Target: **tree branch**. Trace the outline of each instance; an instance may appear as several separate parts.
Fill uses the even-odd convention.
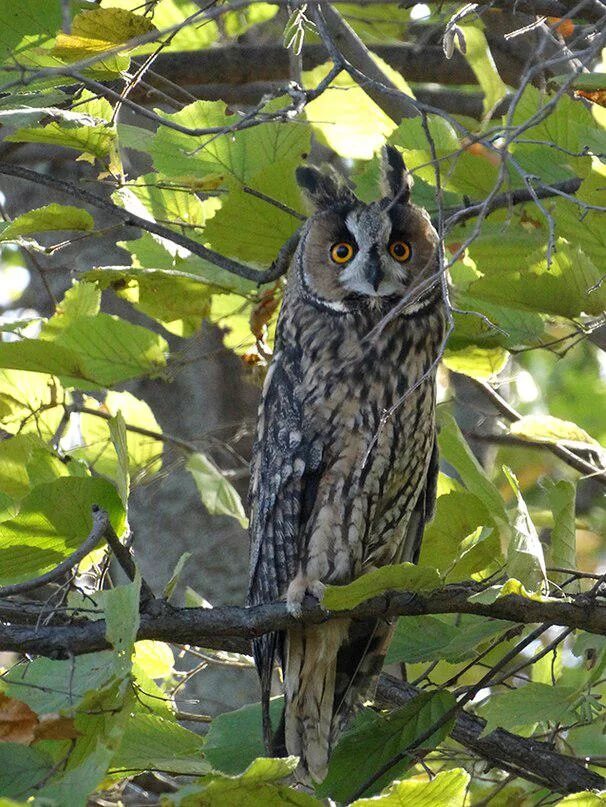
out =
[[[450,736],[459,743],[495,766],[560,793],[565,794],[586,790],[606,788],[606,779],[589,770],[579,760],[558,753],[547,743],[519,736],[499,728],[481,737],[486,724],[485,720],[462,710],[457,717]],[[378,701],[387,706],[402,706],[414,698],[421,690],[407,683],[399,681],[391,676],[384,674],[380,677],[377,692]]]
[[[169,228],[138,216],[116,205],[112,202],[89,192],[72,183],[15,165],[0,162],[0,174],[13,176],[46,186],[100,209],[122,220],[125,225],[136,227],[157,235],[185,248],[194,254],[233,274],[262,284],[272,279],[271,269],[264,272],[232,260]]]
[[[578,472],[594,479],[601,485],[606,486],[606,470],[596,466],[581,457],[574,451],[562,445],[543,443],[543,447]],[[470,377],[468,381],[479,390],[492,404],[508,422],[515,422],[521,419],[521,415],[487,383]]]
[[[319,624],[335,618],[367,619],[371,617],[453,613],[468,613],[525,624],[540,623],[581,629],[606,636],[606,603],[592,595],[578,594],[565,601],[555,599],[541,602],[517,595],[508,595],[488,604],[468,599],[484,589],[481,584],[470,582],[453,584],[430,593],[388,592],[365,602],[350,611],[327,612],[318,604],[305,606],[301,620],[305,624]],[[154,600],[146,605],[142,612],[138,638],[187,643],[209,648],[248,652],[248,640],[270,632],[285,629],[301,623],[289,615],[283,602],[249,608],[223,606],[212,609],[198,608],[175,608],[163,600]],[[70,626],[49,624],[37,627],[15,624],[19,620],[17,614],[9,619],[0,618],[0,650],[27,652],[54,657],[63,657],[106,649],[105,624],[102,620],[92,622],[80,621]]]

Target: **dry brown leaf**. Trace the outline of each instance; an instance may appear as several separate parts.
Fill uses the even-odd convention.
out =
[[[589,91],[579,90],[575,90],[575,95],[582,97],[605,108],[606,106],[606,89],[602,90]]]
[[[38,716],[23,702],[10,698],[0,692],[0,742],[9,742],[27,745],[31,744],[35,737],[35,731],[38,724]]]
[[[74,739],[81,735],[75,727],[73,718],[64,717],[58,714],[48,714],[40,717],[39,722],[34,731],[36,741],[41,740],[51,740]]]
[[[574,34],[575,26],[571,19],[563,19],[559,17],[547,17],[548,23],[552,26],[554,26],[554,30],[558,32],[562,37],[567,38]]]

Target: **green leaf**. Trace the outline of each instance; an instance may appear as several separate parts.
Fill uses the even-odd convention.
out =
[[[164,799],[167,807],[198,807],[202,804],[206,807],[224,807],[228,804],[234,807],[282,807],[289,804],[298,807],[309,807],[320,804],[317,800],[303,791],[291,789],[281,782],[292,773],[298,761],[296,757],[256,759],[244,773],[236,777],[230,777],[220,774],[212,774],[204,777],[198,785],[187,786]]]
[[[49,51],[53,44],[55,35],[61,25],[62,20],[60,0],[52,0],[42,3],[37,0],[3,0],[2,7],[3,21],[0,32],[0,64],[4,67],[13,67],[17,64],[25,68],[57,67],[57,60],[50,55]],[[39,79],[23,88],[30,92],[34,89],[65,83],[63,78],[56,77]],[[15,80],[15,72],[2,69],[0,73],[0,83],[4,85]]]
[[[211,769],[209,762],[205,760],[203,752],[204,742],[203,738],[173,721],[158,715],[136,713],[129,718],[118,750],[111,761],[112,768],[122,772],[151,770],[156,771],[164,771],[172,774],[199,775],[208,773]]]
[[[505,96],[507,92],[507,87],[500,77],[486,38],[480,25],[460,25],[466,43],[465,58],[473,71],[484,94],[483,109],[483,115],[488,116],[495,107]]]
[[[438,439],[441,456],[456,469],[467,488],[482,501],[487,508],[491,517],[501,525],[508,523],[508,518],[502,497],[481,466],[471,451],[453,417],[443,408],[438,408],[439,435]]]
[[[554,686],[531,682],[516,689],[492,695],[486,704],[479,708],[478,713],[488,722],[482,734],[487,734],[499,727],[510,731],[530,727],[543,722],[564,723],[575,722],[576,718],[572,703],[577,694],[575,688]]]
[[[1,796],[24,798],[34,794],[36,788],[43,782],[53,769],[54,763],[50,756],[34,747],[3,741],[0,745],[0,792]]]
[[[422,692],[402,707],[385,716],[364,711],[358,715],[353,725],[342,737],[332,753],[327,777],[316,789],[316,794],[321,798],[330,796],[336,801],[348,803],[352,795],[392,758],[412,744],[455,704],[454,697],[448,692]],[[415,763],[413,758],[406,756],[369,788],[366,795],[373,795]],[[433,735],[420,745],[421,749],[433,749],[447,736],[452,724],[451,720],[435,731]]]
[[[139,611],[141,580],[137,571],[134,581],[128,584],[116,587],[107,592],[105,599],[106,638],[113,648],[112,660],[116,674],[125,681],[130,679],[130,673],[132,666],[132,656],[140,620]]]
[[[192,553],[188,552],[183,552],[179,558],[175,566],[170,578],[164,588],[162,596],[168,601],[170,600],[179,581],[184,570],[185,566],[192,556]]]
[[[396,126],[393,120],[375,104],[360,86],[344,72],[332,80],[329,87],[319,96],[306,105],[305,114],[315,131],[319,133],[325,143],[343,157],[353,159],[370,159],[380,148]],[[372,58],[398,87],[406,94],[412,97],[412,92],[403,77],[373,53]],[[304,86],[315,87],[327,74],[332,64],[327,62],[303,74]]]
[[[122,501],[125,511],[127,511],[130,484],[129,469],[129,463],[126,428],[124,418],[121,411],[117,411],[119,412],[109,420],[108,423],[111,440],[117,456],[117,472],[115,478],[116,487]]]
[[[92,216],[86,211],[77,207],[53,203],[43,207],[32,210],[17,217],[0,233],[0,242],[13,241],[24,235],[41,232],[70,230],[87,231],[94,229],[94,222]]]
[[[549,480],[547,491],[550,507],[553,513],[554,525],[551,534],[551,566],[575,570],[577,568],[576,561],[576,538],[575,515],[576,484],[567,480],[559,480],[556,484]],[[562,583],[571,576],[565,573],[550,572],[550,578],[557,583]],[[577,592],[580,590],[577,584]]]
[[[191,472],[203,503],[209,512],[214,515],[227,515],[237,519],[245,529],[248,523],[241,500],[237,492],[216,467],[206,456],[200,453],[194,453],[187,459],[186,468]]]
[[[603,807],[606,799],[606,791],[602,791],[599,793],[585,791],[576,793],[567,796],[556,803],[556,807]]]
[[[53,315],[44,326],[42,330],[42,338],[46,338],[62,330],[78,317],[88,317],[95,316],[100,312],[101,294],[98,288],[93,284],[80,281],[75,283],[71,288],[67,290],[62,301],[57,306]]]
[[[489,620],[471,615],[463,615],[455,624],[455,619],[449,615],[441,617],[425,615],[421,616],[405,616],[398,619],[396,629],[385,660],[386,664],[397,662],[417,663],[424,661],[445,660],[452,664],[473,657],[479,652],[477,646],[495,635],[512,627],[512,623],[502,620]]]
[[[524,311],[481,300],[464,293],[456,293],[455,304],[461,310],[482,314],[490,320],[491,325],[474,313],[454,313],[454,330],[448,342],[449,349],[455,350],[472,345],[488,348],[498,346],[509,348],[540,344],[540,340],[545,331],[545,323],[543,317],[537,313]]]
[[[524,259],[523,268],[517,268],[510,263],[504,271],[502,261],[499,275],[486,275],[469,285],[470,294],[495,303],[506,299],[509,305],[523,309],[572,318],[584,313],[598,316],[606,307],[606,284],[598,285],[603,273],[576,243],[573,247],[562,239],[557,239],[557,251],[553,254],[551,266],[547,267],[546,248]]]
[[[260,126],[223,134],[204,137],[191,136],[160,125],[157,131],[150,150],[156,169],[169,177],[180,177],[183,181],[213,178],[222,183],[229,176],[241,183],[247,183],[264,168],[286,158],[295,167],[309,148],[309,136],[305,126],[270,122]],[[159,110],[160,117],[193,129],[221,127],[230,127],[239,120],[235,115],[225,115],[225,106],[223,102],[196,101],[173,115],[167,115]]]
[[[111,267],[104,267],[86,272],[85,276],[88,280],[95,281],[102,289],[111,288],[118,296],[132,304],[135,308],[160,322],[167,331],[183,337],[189,337],[199,329],[203,320],[210,315],[212,290],[203,278],[181,271],[166,269]]]
[[[214,768],[226,774],[239,774],[251,764],[256,757],[264,755],[264,746],[262,732],[262,715],[260,703],[254,703],[230,712],[223,713],[214,718],[210,726],[205,748],[206,757]],[[270,715],[274,726],[279,723],[284,701],[282,696],[270,699]]]
[[[352,803],[351,807],[400,807],[404,806],[409,807],[462,807],[466,804],[467,790],[470,780],[470,776],[468,772],[461,768],[454,769],[440,772],[429,781],[405,781],[395,782],[389,786],[377,797],[359,799]]]
[[[4,138],[8,142],[18,142],[41,143],[69,148],[100,158],[107,157],[116,137],[115,130],[109,127],[99,126],[70,126],[54,121],[43,127],[23,127]]]
[[[89,692],[101,690],[113,676],[113,668],[111,664],[111,650],[81,656],[77,656],[69,660],[59,661],[42,658],[37,658],[24,664],[14,666],[3,675],[3,683],[7,684],[6,695],[25,702],[35,712],[40,715],[52,713],[73,714]]]
[[[151,679],[165,679],[173,675],[175,662],[173,652],[170,646],[164,642],[153,640],[142,640],[135,643],[135,653],[133,661],[133,667],[137,678],[139,672]]]
[[[0,415],[3,430],[12,434],[33,432],[47,441],[54,436],[64,412],[65,392],[57,379],[51,376],[33,372],[0,368]]]
[[[456,350],[451,348],[446,350],[443,359],[443,364],[450,370],[482,380],[486,380],[499,373],[506,365],[509,358],[509,353],[501,347],[486,348],[473,345]]]
[[[212,247],[219,252],[254,263],[266,265],[274,260],[283,244],[289,239],[301,224],[300,220],[264,200],[251,195],[236,186],[231,189],[221,208],[209,222],[205,231],[205,236]],[[302,208],[300,192],[295,182],[293,161],[289,159],[268,166],[251,178],[250,183],[255,189],[299,212]],[[239,223],[234,229],[234,221]]]
[[[24,339],[18,342],[0,343],[0,366],[9,369],[17,369],[58,375],[66,385],[90,388],[98,385],[109,386],[134,377],[151,374],[166,364],[167,343],[163,338],[140,326],[135,325],[110,315],[101,313],[94,316],[74,317],[51,341],[42,339]]]
[[[509,429],[510,433],[521,439],[555,445],[562,442],[585,448],[589,446],[600,448],[600,444],[595,440],[583,429],[573,422],[567,421],[548,415],[526,415],[510,425]]]
[[[492,527],[494,523],[484,503],[475,495],[466,491],[452,491],[438,497],[434,517],[427,527],[424,534],[419,562],[420,566],[437,566],[438,571],[452,582],[462,579],[467,579],[473,574],[481,571],[499,558],[500,551],[498,534],[494,530],[481,532],[481,527]]]
[[[70,477],[63,477],[52,482],[38,485],[22,502],[18,516],[0,524],[0,583],[4,585],[22,581],[42,574],[53,568],[80,545],[92,530],[92,504],[98,504],[109,512],[112,523],[119,535],[124,529],[124,510],[114,487],[102,479]]]
[[[516,497],[516,511],[512,526],[513,532],[507,555],[507,570],[510,577],[519,580],[529,591],[540,590],[547,586],[547,577],[543,549],[535,527],[531,519],[516,478],[509,468],[504,466],[503,470]]]
[[[97,472],[112,480],[116,480],[118,476],[118,458],[112,442],[108,421],[103,416],[115,416],[121,411],[126,427],[126,444],[128,455],[128,473],[134,483],[152,476],[160,470],[162,463],[163,444],[161,440],[129,429],[129,426],[149,431],[160,435],[162,431],[152,411],[146,402],[136,398],[129,392],[119,392],[111,390],[107,392],[102,402],[85,396],[83,400],[84,406],[89,410],[98,411],[99,415],[83,413],[73,413],[71,419],[76,427],[77,439],[70,433],[70,442],[62,447],[69,455],[83,460]]]
[[[325,588],[322,604],[328,610],[348,610],[354,608],[362,602],[387,591],[396,590],[401,590],[413,592],[422,591],[432,591],[442,587],[442,581],[440,576],[435,568],[417,566],[408,562],[400,564],[385,566],[367,573],[346,585],[330,585]]]

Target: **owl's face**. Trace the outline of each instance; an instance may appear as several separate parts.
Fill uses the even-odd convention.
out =
[[[294,267],[305,293],[324,307],[340,312],[358,308],[365,303],[395,303],[409,295],[414,306],[414,290],[420,283],[438,272],[438,237],[426,211],[409,202],[411,181],[400,155],[395,149],[389,148],[384,151],[382,189],[385,197],[376,202],[365,204],[358,200],[350,189],[334,174],[307,167],[296,171],[299,183],[314,206],[315,211],[303,233]]]

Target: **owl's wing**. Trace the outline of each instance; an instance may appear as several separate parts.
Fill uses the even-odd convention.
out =
[[[404,555],[401,559],[417,563],[419,558],[423,534],[425,526],[433,518],[435,507],[439,469],[439,456],[437,442],[437,435],[434,434],[433,445],[424,485],[410,518],[406,536],[403,546],[405,547]]]
[[[295,349],[286,348],[275,355],[265,384],[259,415],[253,458],[250,495],[251,511],[251,543],[249,588],[247,605],[255,605],[271,602],[284,595],[290,581],[296,576],[299,556],[299,537],[302,526],[312,509],[322,472],[323,446],[303,421],[302,403],[298,395],[297,369],[300,362]],[[267,744],[271,738],[268,710],[271,677],[276,651],[281,655],[282,638],[274,632],[253,641],[253,652],[261,680],[264,720],[264,732]]]

